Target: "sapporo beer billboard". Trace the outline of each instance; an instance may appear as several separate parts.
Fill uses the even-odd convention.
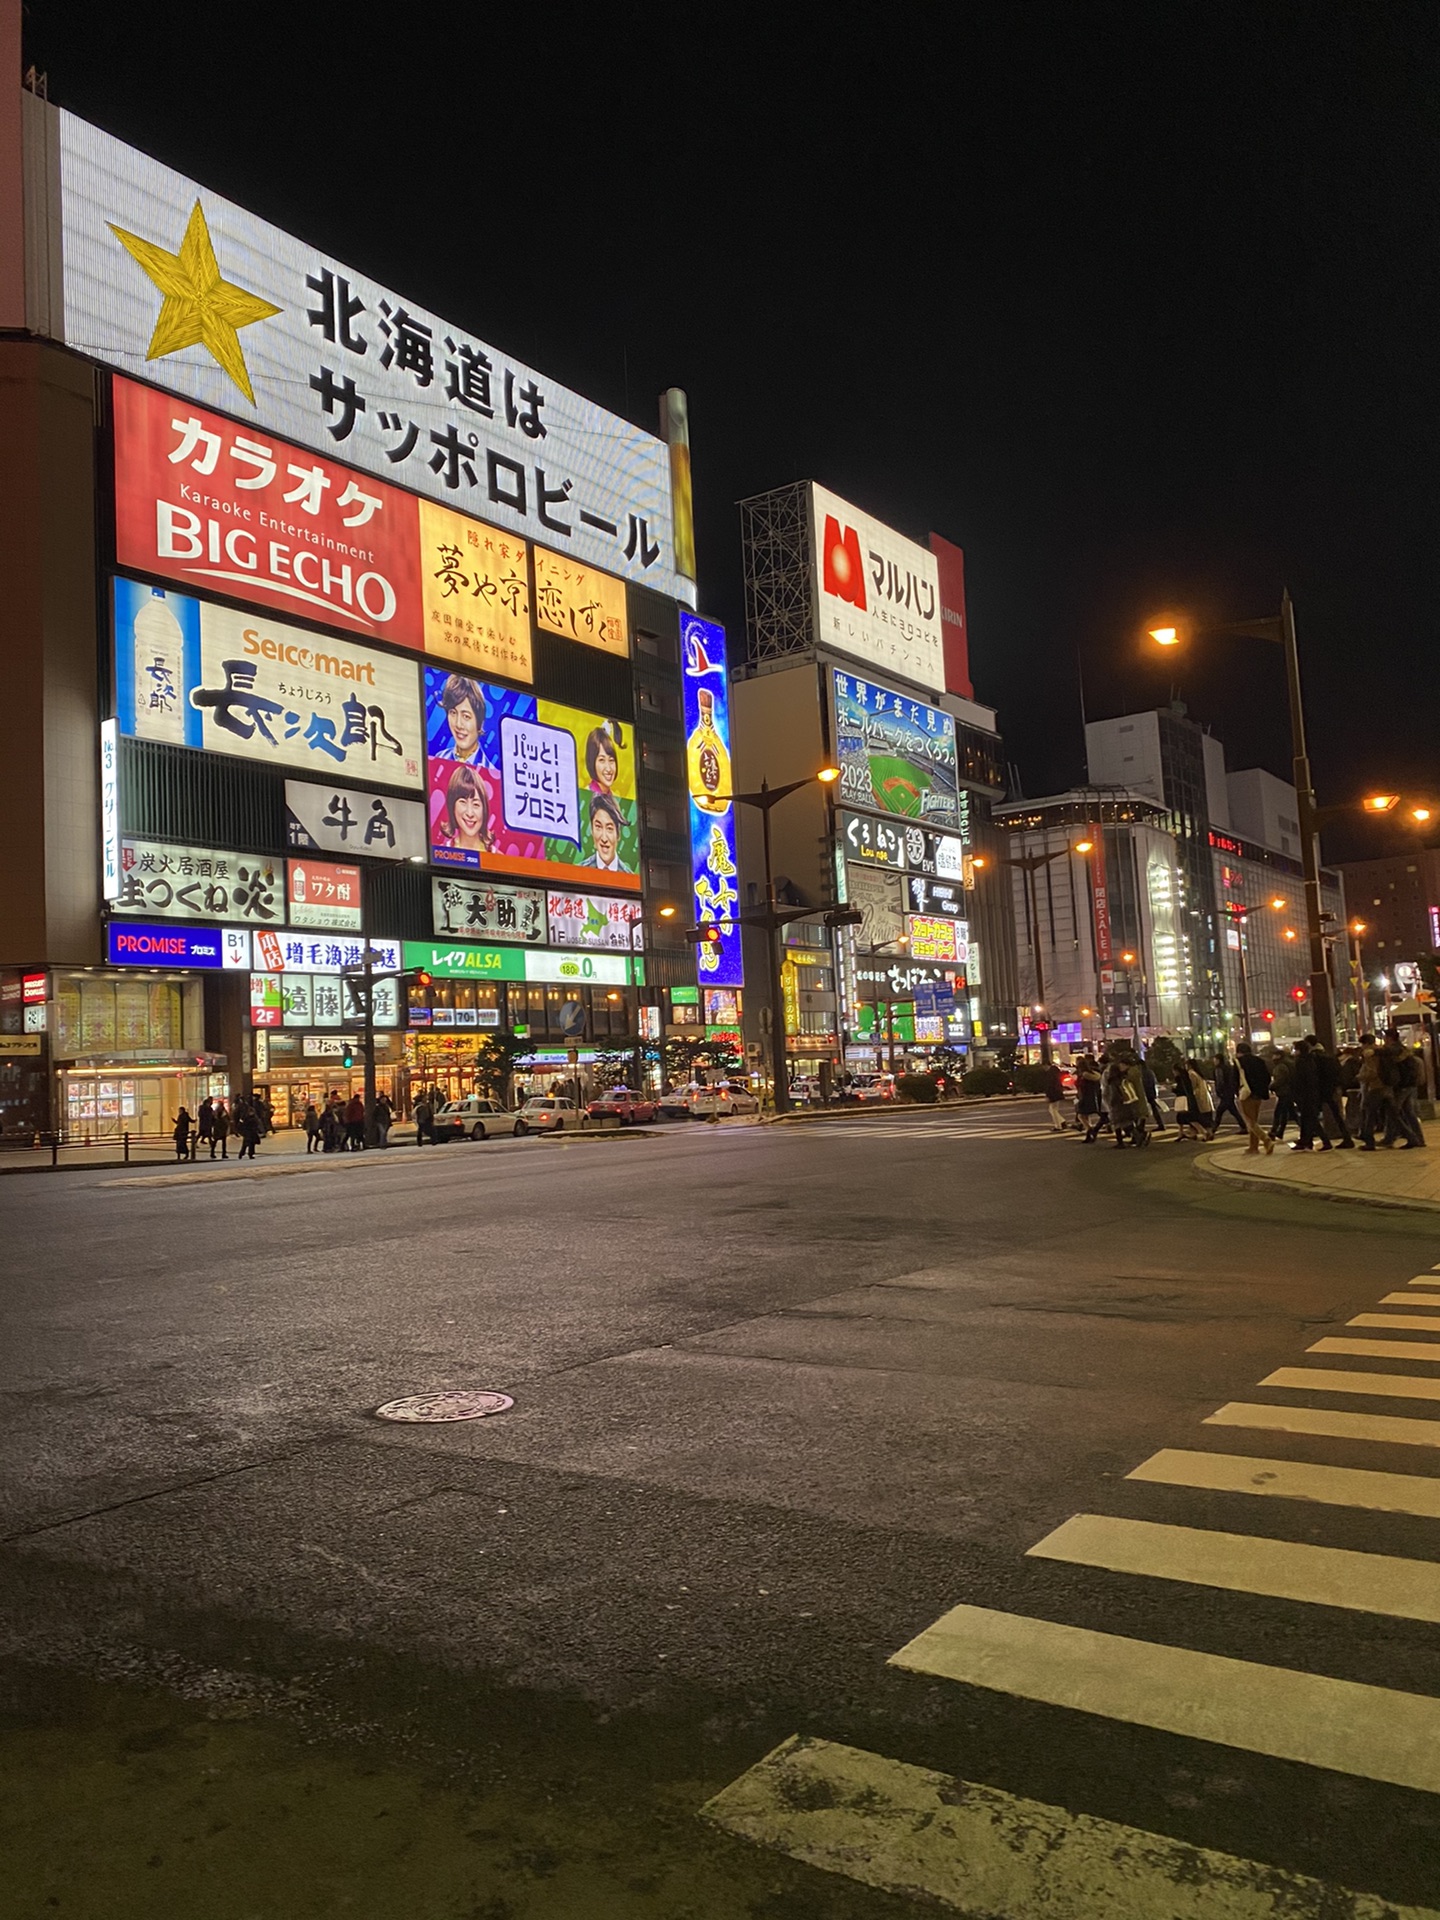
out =
[[[633,734],[627,723],[535,698],[531,694],[428,667],[424,669],[431,861],[438,866],[504,872],[573,884],[592,882],[621,891],[640,891]]]
[[[424,785],[424,744],[416,663],[343,639],[316,634],[117,577],[114,586],[116,706],[122,732],[137,738],[163,740],[320,774],[338,772],[414,789]]]
[[[575,394],[490,344],[68,113],[45,107],[58,153],[58,177],[32,230],[63,290],[63,341],[123,374],[138,375],[183,397],[180,414],[211,408],[236,416],[252,439],[276,434],[553,550],[689,603],[695,590],[675,570],[669,454],[664,442]]]
[[[117,563],[379,639],[524,681],[532,679],[528,546],[522,539],[164,393],[118,378],[113,383]]]

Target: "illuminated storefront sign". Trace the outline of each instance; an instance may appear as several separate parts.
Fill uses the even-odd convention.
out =
[[[542,889],[512,886],[486,880],[469,880],[457,876],[432,880],[433,929],[438,937],[482,938],[544,945],[547,938],[546,895]]]
[[[629,656],[629,635],[624,582],[609,574],[538,546],[534,550],[535,580],[535,617],[537,626],[620,657]]]
[[[43,972],[24,974],[21,981],[21,999],[23,1005],[28,1006],[44,1003],[48,996],[48,975]]]
[[[431,858],[436,865],[513,873],[564,882],[590,881],[621,890],[639,891],[633,732],[629,724],[535,698],[530,694],[428,667],[424,671]]]
[[[254,926],[283,926],[285,919],[282,863],[267,858],[125,837],[120,842],[120,885],[111,906],[114,913],[185,920],[226,920]]]
[[[905,920],[908,950],[912,959],[955,962],[958,958],[956,947],[957,922],[953,919],[928,917],[907,913]]]
[[[968,911],[967,896],[962,883],[957,880],[932,880],[921,874],[910,873],[905,880],[906,899],[909,910],[915,914],[932,916],[936,915],[963,918]]]
[[[695,919],[697,924],[721,923],[720,942],[696,947],[696,969],[704,986],[743,986],[741,929],[732,923],[739,907],[731,757],[726,635],[720,625],[683,612],[680,625],[687,774]]]
[[[336,973],[346,969],[361,969],[364,964],[366,943],[357,939],[340,937],[333,933],[304,933],[282,930],[257,931],[254,936],[254,965],[267,972]],[[369,943],[372,973],[397,972],[401,969],[401,942],[392,939],[372,938]]]
[[[959,823],[956,735],[953,717],[923,702],[838,669],[831,669],[837,759],[840,770],[840,797],[846,804],[914,819],[923,825],[955,828]]]
[[[134,737],[172,742],[317,773],[341,771],[399,786],[421,787],[424,780],[418,675],[415,664],[346,639],[322,636],[117,577],[114,584],[116,699],[121,732]]]
[[[688,603],[695,589],[674,568],[669,454],[663,441],[592,404],[474,336],[67,113],[46,107],[58,156],[58,188],[30,235],[42,265],[63,288],[63,337],[75,350],[186,397],[170,410],[182,416],[210,407],[243,417],[246,436],[264,445],[274,433],[426,496],[591,566],[628,577]],[[359,502],[351,499],[346,543],[368,545]],[[298,524],[304,493],[276,513]],[[275,485],[280,500],[303,484],[292,476]]]
[[[632,980],[632,962],[627,955],[603,952],[574,954],[517,947],[405,942],[404,953],[406,968],[421,968],[442,979],[527,981],[532,983],[626,985]]]
[[[846,869],[847,904],[864,915],[855,935],[859,947],[870,948],[898,944],[904,931],[902,881],[900,875],[886,870],[851,864]]]
[[[556,946],[640,951],[643,943],[642,907],[638,901],[591,894],[552,891],[547,895],[550,943]]]
[[[288,914],[291,925],[358,932],[362,925],[361,875],[359,868],[307,860],[290,859],[286,862]]]
[[[423,862],[426,856],[425,809],[421,803],[333,785],[287,780],[285,786],[287,844],[294,850]]]
[[[120,966],[179,967],[212,970],[248,970],[251,963],[251,936],[249,930],[206,928],[116,920],[106,923],[107,961]]]
[[[363,983],[331,974],[312,975],[285,972],[250,974],[251,1025],[255,1028],[337,1027],[364,1021]],[[372,1026],[393,1028],[400,1024],[401,990],[396,978],[379,976],[370,983],[374,1001]]]
[[[905,838],[903,829],[889,822],[847,812],[840,814],[841,835],[847,858],[853,861],[899,868],[905,866]]]
[[[946,686],[942,608],[935,555],[811,482],[812,584],[816,616],[815,634],[818,644],[856,657],[874,670],[896,674],[938,692]]]
[[[100,731],[101,845],[102,855],[102,897],[112,901],[118,896],[121,886],[120,861],[120,820],[118,754],[118,722],[111,718],[102,721]]]

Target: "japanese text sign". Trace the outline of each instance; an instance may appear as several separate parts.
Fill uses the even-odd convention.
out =
[[[620,580],[538,546],[534,549],[535,571],[535,616],[538,625],[563,636],[622,657],[629,655],[629,641],[625,588]]]
[[[932,826],[956,827],[959,823],[957,763],[955,724],[952,716],[911,697],[838,669],[831,669],[837,760],[841,771],[840,796],[846,804],[911,818]]]
[[[106,926],[107,959],[110,964],[152,968],[170,966],[212,970],[248,970],[251,963],[251,935],[247,930],[191,927],[113,919]]]
[[[548,912],[551,943],[556,946],[640,950],[642,943],[642,909],[639,901],[582,893],[551,891],[548,895]]]
[[[51,271],[63,276],[63,339],[121,373],[140,374],[196,405],[231,412],[263,435],[278,434],[523,536],[688,603],[694,587],[674,570],[669,455],[665,445],[452,324],[67,113],[45,108],[57,127],[59,189],[32,230],[36,247],[52,249]]]
[[[195,920],[229,921],[252,926],[284,925],[285,903],[279,862],[266,858],[123,837],[120,844],[120,886],[111,908],[116,914]]]
[[[875,670],[896,674],[936,693],[946,688],[942,609],[935,555],[811,482],[812,586],[815,610],[815,639],[820,646],[853,656]]]
[[[306,860],[287,860],[287,889],[290,922],[296,926],[358,931],[362,924],[360,868]]]
[[[135,737],[166,740],[314,772],[344,770],[395,785],[420,787],[424,780],[418,673],[414,663],[347,640],[322,636],[117,577],[114,583],[116,702],[122,732]]]
[[[401,944],[393,939],[372,939],[367,942],[330,933],[304,933],[286,930],[257,931],[254,938],[254,964],[268,972],[333,973],[363,968],[367,943],[374,974],[399,972]]]
[[[957,961],[957,923],[954,919],[907,914],[905,920],[908,948],[912,960]]]
[[[485,879],[467,879],[456,875],[432,880],[433,927],[438,938],[477,938],[543,944],[547,937],[546,896],[542,889],[510,886]]]
[[[289,780],[285,784],[287,843],[294,851],[324,851],[392,860],[422,861],[426,858],[425,813],[422,803],[331,785]]]
[[[627,724],[545,701],[523,692],[434,668],[424,670],[431,859],[439,866],[505,872],[571,884],[591,880],[621,890],[639,892],[634,746]]]
[[[726,637],[723,626],[684,612],[680,632],[694,908],[696,924],[719,923],[722,935],[718,943],[696,946],[698,979],[707,986],[735,988],[743,985],[741,930],[734,920],[739,907],[738,874],[730,747],[729,689]]]

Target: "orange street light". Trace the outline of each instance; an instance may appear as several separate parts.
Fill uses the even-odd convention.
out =
[[[1269,903],[1272,909],[1282,909],[1288,904],[1285,898],[1276,896]]]
[[[975,869],[984,869],[988,864],[988,860],[986,856],[980,855],[971,856],[971,866]]]
[[[1401,796],[1397,794],[1378,793],[1364,797],[1362,804],[1364,810],[1371,813],[1380,814],[1390,812],[1398,805]]]
[[[1424,824],[1432,818],[1432,811],[1428,806],[1414,806],[1411,810],[1411,817],[1418,823]]]
[[[1293,941],[1298,937],[1295,928],[1284,928],[1281,936],[1288,941]]]
[[[1174,625],[1167,624],[1148,628],[1148,636],[1158,645],[1164,647],[1173,647],[1180,643],[1181,635],[1179,628]]]
[[[1093,851],[1094,843],[1087,838],[1073,843],[1073,851],[1081,855],[1086,855]]]
[[[1134,963],[1135,959],[1135,953],[1128,951],[1123,951],[1120,956],[1122,963],[1128,966]]]
[[[1362,920],[1356,919],[1350,923],[1350,932],[1358,936],[1368,930],[1368,924]]]
[[[678,911],[677,907],[673,904],[668,903],[658,908],[658,914],[660,918],[670,919],[675,917]]]
[[[818,770],[815,777],[821,783],[830,784],[841,778],[841,770],[837,767],[828,765]]]

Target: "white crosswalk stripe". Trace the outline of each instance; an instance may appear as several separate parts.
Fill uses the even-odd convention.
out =
[[[1229,1402],[1205,1417],[1204,1424],[1230,1426],[1349,1440],[1366,1440],[1383,1444],[1440,1447],[1440,1421],[1415,1417],[1385,1416],[1328,1409],[1270,1404]]]
[[[1440,1519],[1440,1478],[1418,1473],[1393,1473],[1266,1458],[1163,1448],[1128,1474],[1127,1479],[1214,1491],[1305,1501]]]
[[[1348,1372],[1317,1368],[1278,1368],[1259,1382],[1259,1386],[1387,1397],[1440,1399],[1440,1377],[1426,1378],[1379,1372]],[[1392,1343],[1385,1343],[1385,1353],[1392,1351]]]
[[[1399,1357],[1408,1362],[1440,1362],[1440,1342],[1405,1339],[1383,1339],[1343,1336],[1328,1336],[1312,1344],[1306,1351],[1317,1353],[1338,1353],[1383,1358]]]
[[[1427,1294],[1392,1292],[1382,1296],[1380,1305],[1404,1305],[1408,1307],[1440,1308],[1440,1294]]]

